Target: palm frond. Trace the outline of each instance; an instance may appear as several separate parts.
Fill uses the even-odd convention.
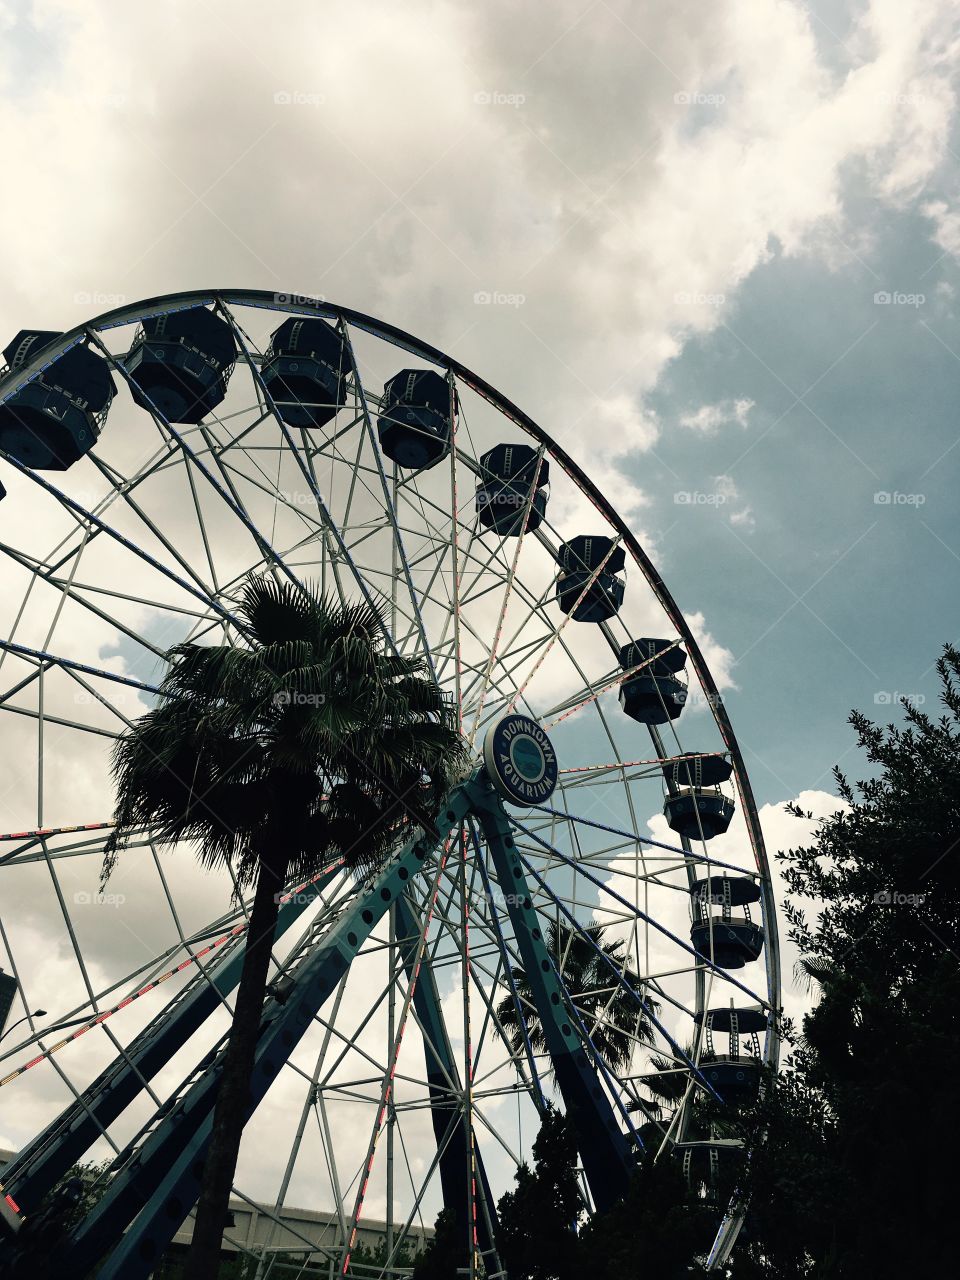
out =
[[[282,849],[288,867],[304,870],[336,851],[361,872],[377,864],[419,825],[429,825],[466,753],[452,711],[419,659],[404,658],[385,651],[383,620],[376,609],[365,603],[344,606],[306,587],[269,577],[253,577],[243,586],[240,611],[253,636],[249,647],[179,644],[170,650],[159,703],[116,741],[112,763],[117,795],[115,831],[107,846],[104,874],[109,876],[119,848],[134,827],[148,827],[164,841],[193,840],[204,866],[229,860],[242,883],[256,878],[263,851]]]

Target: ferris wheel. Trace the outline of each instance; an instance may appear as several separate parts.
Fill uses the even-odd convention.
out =
[[[23,331],[8,345],[0,378],[0,571],[6,610],[0,637],[0,723],[5,779],[0,832],[0,964],[18,980],[27,1027],[0,1044],[0,1132],[20,1150],[0,1175],[0,1271],[67,1170],[79,1160],[103,1160],[93,1205],[62,1245],[76,1273],[146,1278],[193,1210],[210,1132],[219,1061],[241,968],[248,906],[228,877],[201,872],[189,848],[164,846],[145,828],[130,840],[106,889],[98,887],[104,843],[112,828],[111,746],[156,700],[166,652],[178,642],[243,645],[239,598],[252,572],[315,585],[338,600],[375,603],[386,622],[385,645],[422,658],[457,710],[474,761],[435,823],[383,866],[358,877],[336,861],[284,892],[235,1196],[268,1223],[260,1242],[225,1236],[264,1278],[297,1253],[323,1275],[399,1276],[441,1207],[452,1211],[469,1276],[501,1274],[496,1206],[551,1104],[567,1112],[576,1138],[585,1211],[608,1209],[624,1191],[643,1151],[680,1162],[708,1199],[730,1144],[701,1122],[697,1106],[707,1097],[734,1111],[750,1106],[778,1055],[779,961],[773,894],[756,804],[724,702],[689,624],[636,538],[577,460],[496,389],[444,353],[387,323],[311,297],[226,289],[169,295],[118,308],[68,332]],[[729,1256],[743,1213],[716,1196],[712,1266]],[[321,1231],[290,1226],[292,1205],[326,1211]],[[373,1222],[383,1242],[376,1262],[359,1248]]]

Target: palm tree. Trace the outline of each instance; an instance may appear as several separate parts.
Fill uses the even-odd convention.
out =
[[[562,922],[553,921],[548,928],[547,945],[574,1003],[599,1054],[615,1072],[624,1073],[629,1066],[636,1041],[650,1042],[654,1033],[644,1008],[616,981],[615,972],[620,974],[628,985],[644,995],[642,980],[626,967],[626,944],[619,940],[604,942],[605,926],[595,923],[576,929]],[[546,1051],[546,1037],[525,969],[518,967],[511,970],[531,1047],[537,1052]],[[520,1053],[524,1044],[523,1025],[512,992],[499,1002],[497,1014],[515,1052]],[[656,1015],[660,1006],[645,996],[646,1007]]]
[[[653,1054],[650,1058],[650,1065],[653,1071],[638,1077],[638,1083],[642,1084],[652,1096],[653,1101],[630,1105],[629,1110],[649,1112],[655,1111],[662,1116],[664,1103],[669,1108],[674,1108],[680,1104],[687,1090],[689,1082],[689,1070],[681,1058],[674,1059],[663,1055]],[[683,1049],[688,1058],[692,1058],[694,1050],[692,1044]]]
[[[116,828],[105,849],[104,880],[114,867],[118,850],[132,829],[147,826],[158,841],[194,841],[204,867],[231,866],[240,886],[255,887],[243,966],[216,1102],[212,1131],[185,1280],[205,1280],[215,1274],[247,1106],[281,892],[288,876],[311,876],[333,856],[361,874],[373,870],[421,825],[432,830],[435,814],[467,755],[450,706],[419,660],[384,651],[384,623],[375,609],[366,605],[339,606],[308,588],[254,576],[243,589],[238,618],[248,637],[248,647],[179,645],[170,650],[159,703],[117,741],[112,760],[117,791]]]

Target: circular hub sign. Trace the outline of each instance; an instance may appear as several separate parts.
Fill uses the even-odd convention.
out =
[[[558,778],[557,758],[548,736],[536,721],[522,714],[510,713],[488,730],[484,744],[484,760],[487,771],[496,788],[505,799],[517,805],[543,804],[553,792]]]

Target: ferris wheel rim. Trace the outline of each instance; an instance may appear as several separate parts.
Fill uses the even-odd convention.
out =
[[[53,360],[85,337],[89,329],[100,331],[130,324],[152,316],[221,301],[238,305],[344,321],[449,370],[544,447],[615,528],[686,646],[735,768],[754,855],[764,881],[770,880],[770,869],[755,800],[741,749],[715,680],[686,618],[653,562],[625,520],[575,459],[537,422],[500,391],[461,362],[406,330],[368,314],[321,298],[248,289],[221,288],[192,290],[156,296],[125,304],[79,324],[52,342],[22,369],[0,380],[0,404],[6,401]],[[772,985],[779,998],[779,971]]]
[[[755,800],[743,756],[718,687],[689,624],[652,561],[624,519],[576,461],[548,432],[493,386],[456,359],[402,329],[367,314],[321,299],[244,289],[214,289],[171,293],[130,303],[83,322],[51,343],[31,363],[0,381],[0,403],[8,399],[62,353],[94,332],[121,327],[158,314],[216,302],[296,315],[308,315],[337,320],[398,347],[449,372],[542,446],[617,532],[687,650],[732,762],[743,815],[760,878],[766,934],[767,1003],[775,1021],[780,1007],[780,975],[776,915],[769,864]],[[764,1060],[775,1069],[780,1039],[772,1025]]]

